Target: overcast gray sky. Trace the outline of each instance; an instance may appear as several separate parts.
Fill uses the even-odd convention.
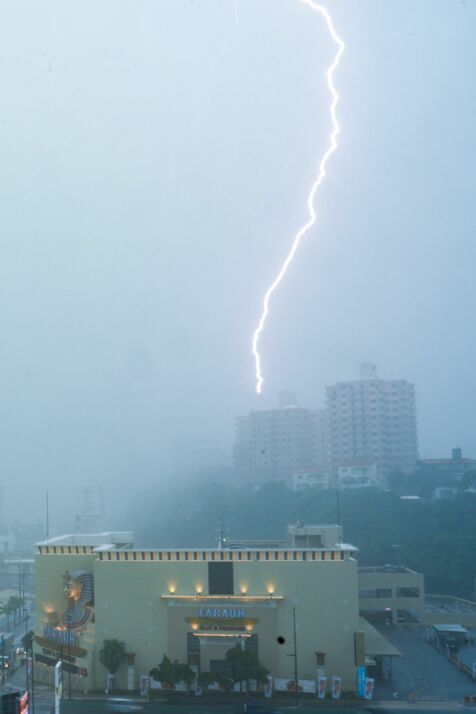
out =
[[[338,112],[343,134],[317,201],[318,225],[306,238],[273,303],[261,344],[265,382],[262,398],[255,399],[251,339],[264,293],[306,216],[306,196],[330,130],[324,72],[335,51],[322,19],[297,0],[239,0],[146,0],[6,1],[0,5],[0,378],[1,474],[9,510],[19,494],[29,515],[47,487],[59,505],[80,481],[100,481],[129,489],[168,475],[169,442],[182,436],[209,439],[227,452],[231,446],[235,416],[259,405],[274,406],[278,389],[295,388],[303,405],[323,406],[325,384],[356,377],[360,360],[377,362],[380,376],[407,378],[417,384],[421,454],[439,456],[457,444],[476,457],[473,404],[476,391],[474,309],[475,232],[476,2],[451,0],[338,0],[326,3],[347,48],[335,80],[341,96]]]

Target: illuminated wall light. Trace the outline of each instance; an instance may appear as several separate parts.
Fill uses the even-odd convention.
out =
[[[246,631],[251,632],[253,629],[253,625],[251,624],[247,624],[245,627]]]
[[[191,625],[191,629],[194,631],[198,630],[198,624],[196,623],[192,623]]]
[[[240,586],[240,590],[241,594],[245,595],[248,591],[248,586],[245,584],[244,584]]]
[[[275,585],[273,584],[268,584],[266,589],[269,595],[273,595],[275,592]]]
[[[200,595],[203,593],[203,589],[204,589],[202,584],[200,583],[198,584],[197,584],[195,588],[197,593]]]
[[[169,593],[174,594],[175,594],[176,590],[176,585],[174,583],[170,583],[168,586]]]

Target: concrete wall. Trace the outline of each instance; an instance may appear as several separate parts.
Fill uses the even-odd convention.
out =
[[[391,609],[393,622],[397,623],[397,610],[403,610],[414,611],[421,622],[424,616],[424,575],[408,570],[401,572],[385,572],[378,568],[374,569],[360,568],[358,573],[359,591],[359,605],[361,611],[384,611],[386,607]],[[418,597],[398,597],[398,588],[417,588],[419,593]],[[390,591],[390,597],[363,597],[363,592],[373,590]]]

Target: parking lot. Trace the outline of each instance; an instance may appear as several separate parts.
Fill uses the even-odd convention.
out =
[[[375,700],[404,700],[409,699],[413,701],[438,700],[454,701],[463,703],[464,697],[476,694],[476,683],[447,660],[446,656],[427,643],[425,637],[425,628],[414,628],[398,625],[377,628],[387,637],[401,653],[400,658],[395,658],[393,676],[392,680],[376,682],[375,693]]]

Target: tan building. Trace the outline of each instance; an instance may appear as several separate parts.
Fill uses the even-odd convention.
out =
[[[424,576],[403,566],[392,565],[375,567],[359,567],[358,571],[359,585],[359,605],[361,614],[368,618],[383,621],[387,620],[393,623],[420,623],[424,621],[425,605]]]
[[[294,644],[293,615],[296,619],[296,646],[299,680],[316,680],[316,652],[324,653],[324,668],[329,680],[334,674],[342,677],[343,690],[354,691],[357,667],[365,664],[365,639],[370,629],[375,635],[371,655],[375,657],[375,641],[386,643],[369,624],[364,637],[359,616],[358,577],[354,546],[342,543],[339,526],[306,526],[299,524],[289,528],[289,544],[254,548],[243,543],[239,547],[215,549],[163,550],[138,550],[133,547],[131,533],[65,536],[38,545],[36,562],[37,582],[36,605],[35,679],[51,683],[55,662],[62,657],[67,678],[71,674],[72,690],[91,691],[104,688],[105,671],[99,661],[99,652],[105,640],[115,638],[125,643],[129,662],[117,673],[118,687],[136,689],[139,677],[159,664],[164,654],[181,662],[187,662],[199,671],[223,672],[226,651],[238,643],[255,651],[274,678],[292,680],[294,672]]]

